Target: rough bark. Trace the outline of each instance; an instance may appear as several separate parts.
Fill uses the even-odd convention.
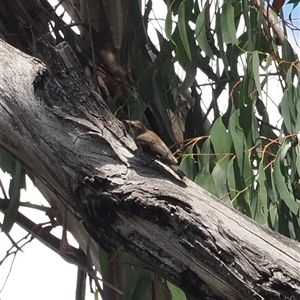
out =
[[[137,151],[134,143],[125,131],[123,124],[113,117],[99,94],[95,92],[84,76],[79,64],[67,44],[62,44],[56,50],[44,43],[40,43],[40,51],[49,68],[36,59],[28,56],[0,41],[1,62],[0,113],[0,146],[9,152],[27,167],[36,179],[36,183],[52,206],[68,207],[68,226],[78,240],[82,248],[86,250],[89,236],[95,241],[95,250],[91,249],[93,264],[97,263],[97,244],[111,252],[121,244],[144,262],[146,267],[179,286],[188,293],[199,299],[300,299],[300,248],[299,244],[262,227],[243,215],[229,208],[189,180],[180,180],[171,170],[157,162],[148,163],[148,158]]]

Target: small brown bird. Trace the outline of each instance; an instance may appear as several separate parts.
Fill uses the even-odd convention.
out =
[[[157,134],[152,131],[148,130],[141,121],[136,121],[126,120],[124,123],[128,125],[129,133],[133,138],[139,148],[153,157],[153,156],[157,158],[162,162],[169,166],[181,179],[186,175],[179,169],[177,160],[166,145]]]

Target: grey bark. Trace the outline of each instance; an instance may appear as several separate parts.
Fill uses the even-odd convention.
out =
[[[10,153],[29,169],[36,179],[37,185],[51,205],[56,205],[61,213],[66,206],[68,210],[68,227],[84,250],[89,247],[93,264],[98,265],[98,245],[109,251],[113,251],[121,244],[145,263],[146,267],[182,288],[186,292],[198,299],[300,299],[300,248],[299,244],[260,226],[240,213],[229,208],[189,180],[180,180],[171,170],[157,162],[148,163],[145,155],[136,151],[136,146],[126,132],[122,123],[114,118],[99,94],[94,91],[68,46],[63,44],[55,50],[44,42],[40,44],[40,51],[49,68],[38,60],[27,55],[0,41],[1,62],[0,111],[0,146]]]

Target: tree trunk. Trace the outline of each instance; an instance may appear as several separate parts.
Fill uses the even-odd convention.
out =
[[[143,261],[146,267],[180,287],[186,292],[198,299],[300,299],[300,249],[299,244],[260,226],[240,213],[229,208],[186,178],[181,180],[170,169],[156,161],[149,163],[148,157],[136,150],[135,144],[127,134],[122,123],[113,117],[99,94],[95,92],[83,73],[79,63],[65,42],[55,49],[41,41],[38,48],[49,68],[45,67],[39,60],[28,56],[0,41],[1,63],[0,116],[0,146],[17,158],[34,175],[38,187],[52,206],[57,206],[61,215],[66,206],[68,210],[68,227],[85,251],[90,251],[93,263],[97,266],[97,244],[107,251],[114,251],[120,243],[127,249]],[[94,246],[87,250],[90,236]]]

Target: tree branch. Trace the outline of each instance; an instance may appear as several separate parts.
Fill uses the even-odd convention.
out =
[[[299,244],[257,225],[254,221],[229,208],[188,179],[178,180],[170,169],[156,162],[145,164],[145,155],[136,152],[136,146],[124,129],[123,124],[114,118],[99,94],[94,91],[85,77],[78,61],[64,42],[56,50],[44,42],[38,48],[49,65],[48,69],[38,60],[28,56],[0,41],[2,84],[0,88],[0,145],[25,165],[37,177],[37,185],[51,205],[57,205],[61,213],[67,206],[71,221],[70,227],[80,224],[82,233],[86,229],[93,240],[107,251],[115,250],[120,243],[143,261],[146,267],[179,286],[185,291],[197,298],[210,299],[295,299],[300,296],[299,267],[300,263]],[[87,250],[87,232],[79,242],[83,250]],[[97,264],[97,257],[91,249],[92,263]]]

